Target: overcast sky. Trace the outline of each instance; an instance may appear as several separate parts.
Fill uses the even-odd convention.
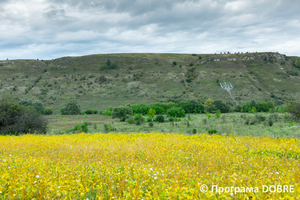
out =
[[[66,56],[79,56],[93,54],[120,53],[140,53],[144,52],[157,53],[217,53],[226,51],[235,52],[257,52],[270,51],[282,53],[293,56],[300,56],[300,0],[242,0],[238,1],[230,0],[97,0],[93,1],[83,0],[0,0],[0,59],[51,59]]]

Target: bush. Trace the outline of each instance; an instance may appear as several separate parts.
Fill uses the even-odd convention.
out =
[[[42,116],[34,109],[27,107],[22,106],[14,99],[10,97],[5,97],[7,98],[3,98],[0,102],[0,134],[7,134],[18,135],[24,133],[40,133],[45,134],[47,131],[47,123],[46,119]]]
[[[107,108],[104,113],[106,117],[111,116],[112,112],[112,109],[111,108]]]
[[[269,126],[272,126],[274,122],[273,122],[272,118],[271,120],[270,118],[268,122]]]
[[[295,119],[295,120],[299,120],[300,118],[300,103],[296,102],[290,102],[290,103],[287,107],[286,105],[285,111],[289,112]]]
[[[215,115],[215,116],[217,119],[220,118],[221,114],[221,112],[219,108],[217,112]]]
[[[42,102],[38,100],[34,100],[34,101],[30,99],[25,97],[26,98],[20,98],[19,102],[17,102],[21,105],[28,107],[32,107],[36,109],[36,111],[42,114],[44,109],[44,106]]]
[[[150,128],[154,126],[154,123],[153,122],[149,122],[148,124]]]
[[[219,131],[212,129],[214,130],[208,130],[208,134],[210,135],[215,134]]]
[[[160,115],[158,115],[155,119],[156,122],[163,123],[164,121],[164,116]]]
[[[66,131],[66,132],[70,132],[77,133],[75,132],[79,133],[82,132],[87,133],[88,131],[87,122],[84,123],[80,125],[77,125],[73,128],[75,129],[67,130]]]
[[[81,111],[80,110],[80,106],[77,102],[76,100],[72,100],[70,101],[66,104],[65,108],[62,109],[62,112],[66,115],[80,115]]]
[[[119,118],[121,122],[122,121],[125,121],[126,119],[127,118],[133,115],[133,111],[130,105],[122,106],[124,105],[117,107],[113,108],[112,117],[115,118]]]
[[[195,129],[193,129],[193,134],[196,134],[197,132],[197,130]]]
[[[216,108],[216,107],[213,100],[209,98],[209,99],[206,100],[204,104],[204,108],[206,112],[212,112],[217,109]]]
[[[46,106],[43,112],[44,115],[52,115],[53,113],[53,108],[47,107]]]
[[[221,111],[221,113],[229,113],[230,111],[230,106],[222,101],[223,100],[216,100],[218,101],[214,101],[214,104],[216,108],[217,109]]]
[[[171,109],[167,110],[167,114],[172,117],[184,117],[185,115],[185,111],[180,107],[172,107],[174,108],[169,108]]]
[[[108,124],[104,124],[103,127],[104,125],[104,132],[107,133],[109,132],[109,128]]]

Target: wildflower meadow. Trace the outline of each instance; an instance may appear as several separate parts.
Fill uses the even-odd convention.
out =
[[[192,135],[183,134],[141,133],[122,134],[116,133],[103,134],[99,133],[91,134],[82,133],[71,135],[34,135],[12,136],[0,136],[0,199],[140,199],[278,199],[300,199],[300,192],[300,143],[299,139],[287,138],[253,137],[246,137],[211,135],[206,134]]]

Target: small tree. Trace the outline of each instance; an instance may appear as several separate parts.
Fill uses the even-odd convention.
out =
[[[110,63],[110,59],[107,59],[107,63],[106,61],[107,66],[110,66],[111,62]]]
[[[80,105],[78,104],[76,100],[72,100],[68,102],[62,110],[65,115],[80,115],[81,111],[80,109]]]
[[[166,120],[164,120],[164,116],[163,115],[159,115],[155,118],[155,122],[156,121],[160,123],[162,123]]]
[[[106,117],[111,116],[112,112],[112,109],[111,108],[107,108],[104,113],[104,114]]]
[[[177,63],[175,60],[173,63],[174,66],[178,64]]]
[[[148,111],[148,115],[152,120],[154,116],[155,116],[156,112],[154,109],[151,109]]]
[[[214,101],[213,100],[209,98],[209,99],[206,100],[204,104],[204,108],[206,112],[213,112],[216,108],[215,104],[214,106]]]
[[[39,133],[43,133],[43,134],[47,132],[47,120],[34,109],[33,108],[21,106],[16,100],[10,97],[4,97],[0,102],[0,134],[10,134],[17,135],[23,133],[32,133],[36,132]]]
[[[220,118],[221,114],[221,112],[219,108],[217,112],[215,115],[215,116],[217,119]]]
[[[121,122],[122,121],[125,121],[126,119],[127,118],[133,115],[133,111],[130,105],[126,105],[126,106],[123,105],[118,107],[113,108],[112,115],[113,118],[119,118]]]
[[[47,107],[46,107],[43,112],[44,115],[52,115],[53,113],[53,108]]]
[[[300,118],[300,103],[296,102],[289,102],[291,103],[287,106],[286,106],[285,110],[291,114],[292,114],[292,116],[296,119],[294,120],[299,120]]]

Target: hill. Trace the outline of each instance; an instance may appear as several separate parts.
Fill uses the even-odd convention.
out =
[[[202,103],[206,98],[219,99],[232,102],[242,103],[254,100],[258,101],[273,100],[275,104],[280,105],[300,99],[300,80],[298,74],[300,69],[293,66],[296,57],[290,57],[273,52],[265,53],[213,54],[152,54],[148,53],[136,54],[111,54],[91,55],[79,57],[66,57],[50,60],[10,60],[0,61],[0,96],[9,94],[20,98],[25,97],[41,100],[46,106],[53,107],[56,115],[69,99],[77,99],[83,110],[88,109],[104,110],[108,107],[126,104],[165,102],[185,100],[196,100]],[[224,81],[234,84],[233,101],[228,92],[221,90],[219,82]]]

